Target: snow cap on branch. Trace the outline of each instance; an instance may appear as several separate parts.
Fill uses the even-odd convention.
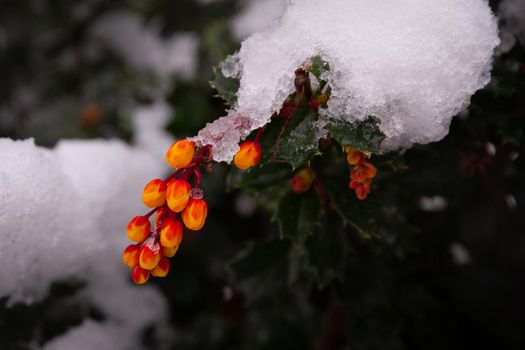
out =
[[[496,21],[486,0],[402,0],[393,2],[389,0],[303,0],[292,1],[280,22],[263,32],[255,34],[243,42],[240,51],[222,68],[225,75],[240,75],[240,88],[237,94],[237,103],[228,115],[206,126],[195,140],[200,143],[213,145],[213,158],[218,161],[230,161],[238,148],[237,142],[251,131],[268,123],[272,114],[278,111],[286,97],[294,91],[294,70],[312,56],[320,55],[330,63],[330,71],[326,77],[333,90],[327,109],[322,112],[325,117],[339,118],[351,121],[359,121],[372,114],[381,120],[381,128],[387,137],[383,143],[384,151],[408,147],[415,143],[426,143],[439,140],[447,134],[452,117],[467,107],[472,94],[489,83],[493,51],[499,42]],[[241,117],[248,120],[240,124],[236,120]]]

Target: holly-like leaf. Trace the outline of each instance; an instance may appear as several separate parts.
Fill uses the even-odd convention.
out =
[[[236,280],[240,280],[252,277],[262,272],[282,263],[284,259],[287,260],[290,249],[290,243],[286,240],[274,239],[270,241],[261,243],[250,243],[245,249],[238,253],[235,257],[231,259],[227,265],[228,269],[234,274]]]
[[[258,190],[265,189],[280,182],[291,178],[292,174],[292,170],[289,165],[281,163],[270,163],[259,165],[247,171],[240,170],[232,167],[227,180],[227,186],[228,190],[241,188],[247,190],[253,189]]]
[[[318,146],[318,129],[315,118],[315,112],[311,110],[309,111],[302,121],[282,140],[276,153],[275,160],[288,163],[295,169],[299,167],[315,156],[320,154]]]
[[[322,73],[323,73],[330,70],[328,62],[324,60],[321,56],[318,55],[311,58],[312,67],[310,71],[320,82]]]
[[[351,123],[347,121],[339,119],[328,119],[327,122],[326,127],[332,137],[342,146],[349,146],[364,152],[376,153],[380,153],[380,146],[385,137],[385,136],[379,127],[380,122],[378,118],[370,116],[368,118],[362,121]]]
[[[322,224],[316,232],[305,242],[306,253],[305,255],[306,269],[312,273],[319,287],[322,288],[327,285],[335,279],[344,280],[344,270],[348,248],[345,232],[340,219],[334,214],[325,217]]]
[[[318,128],[316,124],[316,113],[311,109],[307,108],[297,109],[289,120],[277,117],[272,119],[271,123],[267,125],[261,138],[260,143],[263,153],[261,160],[262,163],[271,162],[282,162],[290,164],[294,170],[302,165],[320,153],[318,147]]]
[[[230,107],[236,104],[237,98],[236,94],[240,86],[240,82],[238,79],[228,78],[224,76],[221,69],[217,69],[217,67],[213,67],[213,69],[215,76],[214,80],[210,81],[210,86],[216,89],[218,93],[217,96],[222,98]]]
[[[323,184],[327,194],[336,211],[346,224],[352,225],[363,239],[377,238],[380,236],[377,230],[377,224],[374,213],[378,212],[379,206],[374,206],[373,200],[369,198],[364,201],[358,200],[348,187],[348,179],[343,176],[331,176],[327,175],[324,179]],[[344,191],[348,191],[348,193],[341,193]]]
[[[310,191],[302,194],[295,194],[291,192],[287,195],[279,202],[279,206],[276,217],[278,222],[281,236],[291,239],[297,246],[301,247],[305,239],[313,233],[315,229],[320,223],[321,215],[321,210],[320,203],[314,191]]]

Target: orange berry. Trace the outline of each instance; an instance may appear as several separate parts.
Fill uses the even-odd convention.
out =
[[[125,249],[122,254],[122,259],[125,265],[132,269],[139,264],[139,261],[140,249],[139,245],[130,245],[125,248]]]
[[[178,213],[182,211],[186,206],[190,198],[190,194],[191,188],[190,184],[186,181],[182,180],[171,180],[168,182],[166,196],[168,207],[173,211]]]
[[[356,195],[359,200],[363,200],[366,199],[370,191],[370,184],[366,182],[365,183],[359,184],[355,190]]]
[[[246,141],[240,145],[240,149],[236,154],[234,158],[234,162],[237,167],[242,170],[245,170],[259,163],[262,153],[260,145],[256,142]]]
[[[160,179],[154,179],[147,184],[144,188],[142,196],[142,199],[145,205],[151,208],[161,207],[166,201],[165,195],[167,187],[165,182]]]
[[[179,249],[180,245],[178,245],[172,248],[162,247],[162,251],[164,256],[167,257],[173,257]]]
[[[148,218],[141,216],[137,216],[130,221],[127,226],[127,234],[129,239],[135,242],[139,243],[144,241],[148,236],[150,232],[151,225]]]
[[[191,164],[194,155],[195,149],[195,143],[191,141],[185,140],[179,140],[170,146],[168,150],[165,158],[168,164],[172,167],[177,169],[184,168]]]
[[[192,198],[189,201],[187,206],[182,213],[182,219],[186,227],[189,229],[196,231],[200,230],[204,225],[207,214],[208,208],[207,204],[204,200],[200,199],[196,199]]]
[[[350,189],[355,190],[359,185],[360,184],[359,181],[352,179],[349,181],[349,185]]]
[[[132,271],[131,276],[134,283],[139,284],[143,284],[147,282],[149,278],[150,274],[150,272],[146,270],[145,270],[139,266],[136,266]]]
[[[160,244],[164,247],[169,248],[173,248],[181,243],[183,235],[183,227],[180,221],[174,218],[167,218],[163,221],[160,233]]]
[[[290,181],[290,184],[293,192],[298,194],[303,193],[309,190],[315,178],[315,174],[311,168],[307,167],[298,172]]]
[[[151,271],[151,275],[152,275],[156,277],[164,277],[168,274],[170,267],[170,263],[168,259],[164,258],[162,258],[156,267],[152,270]]]
[[[146,270],[151,270],[155,268],[161,259],[162,253],[158,244],[159,243],[155,243],[154,250],[147,245],[143,245],[140,249],[139,263],[140,267]]]
[[[355,150],[352,149],[347,152],[347,163],[350,165],[355,165],[359,163],[365,159],[365,155],[362,152]]]
[[[364,176],[368,179],[371,179],[375,177],[377,173],[377,168],[371,163],[366,161],[362,163],[361,166],[362,167]]]
[[[365,180],[366,180],[366,176],[362,167],[358,166],[357,166],[351,171],[350,176],[351,180],[355,180],[361,183]]]

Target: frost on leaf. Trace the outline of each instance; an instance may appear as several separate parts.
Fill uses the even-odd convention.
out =
[[[228,60],[221,72],[226,76],[241,77],[235,108],[219,121],[208,125],[195,140],[199,143],[211,142],[214,149],[214,160],[230,162],[237,149],[237,143],[254,130],[268,123],[272,115],[280,110],[283,102],[294,90],[294,71],[313,57],[321,57],[330,67],[319,75],[331,88],[331,96],[326,109],[320,110],[321,115],[351,123],[362,121],[371,116],[379,118],[381,131],[387,136],[380,146],[383,151],[409,147],[415,143],[426,143],[439,140],[447,134],[452,117],[467,107],[472,94],[489,82],[494,48],[499,44],[496,20],[485,0],[405,0],[393,2],[386,0],[361,1],[357,0],[304,0],[291,2],[282,18],[269,29],[253,35],[243,42],[240,51]],[[250,120],[242,128],[234,127],[234,120],[240,115]]]

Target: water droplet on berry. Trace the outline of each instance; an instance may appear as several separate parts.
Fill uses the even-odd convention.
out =
[[[203,190],[197,187],[196,187],[192,189],[191,188],[190,196],[194,199],[202,199],[204,195],[204,194]]]

